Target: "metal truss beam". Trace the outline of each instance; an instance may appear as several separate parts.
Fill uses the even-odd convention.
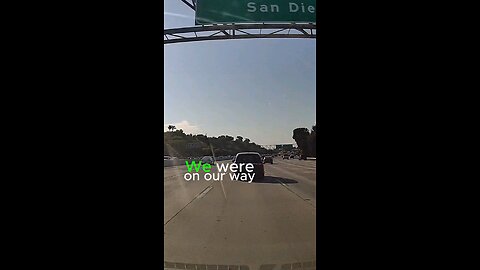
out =
[[[191,8],[191,9],[196,10],[196,0],[181,0],[182,2]]]
[[[269,24],[264,23],[260,24],[238,24],[214,25],[190,27],[171,29],[164,29],[164,44],[199,41],[216,40],[242,39],[263,38],[316,38],[316,24],[293,24],[288,23],[278,24]]]

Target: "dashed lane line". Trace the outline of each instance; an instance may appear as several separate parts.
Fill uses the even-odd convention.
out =
[[[307,198],[304,198],[297,193],[295,192],[291,189],[284,183],[280,181],[276,178],[275,180],[278,182],[289,191],[294,194],[300,198],[304,201],[311,205],[312,207],[316,209],[316,206],[315,205],[311,203],[311,199]]]
[[[189,202],[174,215],[168,220],[167,221],[164,225],[165,226],[182,211],[190,204],[195,200],[199,198],[201,198],[205,196],[212,188],[213,190],[213,185],[212,187],[211,185],[207,187],[198,194]]]
[[[311,170],[316,170],[316,167],[311,167],[303,166],[288,162],[277,162],[280,164],[286,164],[301,168]]]

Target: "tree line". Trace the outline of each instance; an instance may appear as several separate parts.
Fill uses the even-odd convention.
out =
[[[297,128],[293,130],[293,137],[292,137],[296,142],[299,149],[301,149],[301,154],[305,156],[312,157],[316,157],[316,142],[317,126],[316,124],[312,127],[311,131],[307,128]]]
[[[212,156],[212,150],[215,156],[225,156],[238,154],[238,152],[249,151],[257,152],[261,154],[272,154],[274,150],[268,150],[250,141],[250,139],[239,136],[234,137],[227,135],[222,135],[218,137],[208,137],[202,134],[185,134],[182,129],[176,130],[175,126],[170,125],[167,132],[164,132],[164,155],[174,156],[179,158],[183,158],[205,156]]]

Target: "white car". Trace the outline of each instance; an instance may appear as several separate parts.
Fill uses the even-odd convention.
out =
[[[215,162],[212,156],[204,156],[201,160],[201,161],[203,164],[207,164],[214,165],[215,163]]]

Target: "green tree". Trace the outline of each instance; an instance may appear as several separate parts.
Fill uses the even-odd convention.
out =
[[[217,137],[208,137],[202,134],[193,135],[191,134],[185,134],[182,129],[172,131],[172,126],[171,124],[169,128],[170,132],[164,132],[164,146],[166,150],[165,152],[177,157],[182,158],[206,155],[212,155],[212,147],[216,156],[225,155],[233,155],[242,151],[255,151],[261,153],[266,153],[266,149],[256,144],[249,139],[238,136],[236,141],[233,136],[224,135]]]
[[[308,144],[308,138],[310,134],[308,129],[306,128],[297,128],[293,130],[293,134],[292,138],[296,141],[298,148],[300,148],[302,152],[302,154],[307,155],[309,154]]]

